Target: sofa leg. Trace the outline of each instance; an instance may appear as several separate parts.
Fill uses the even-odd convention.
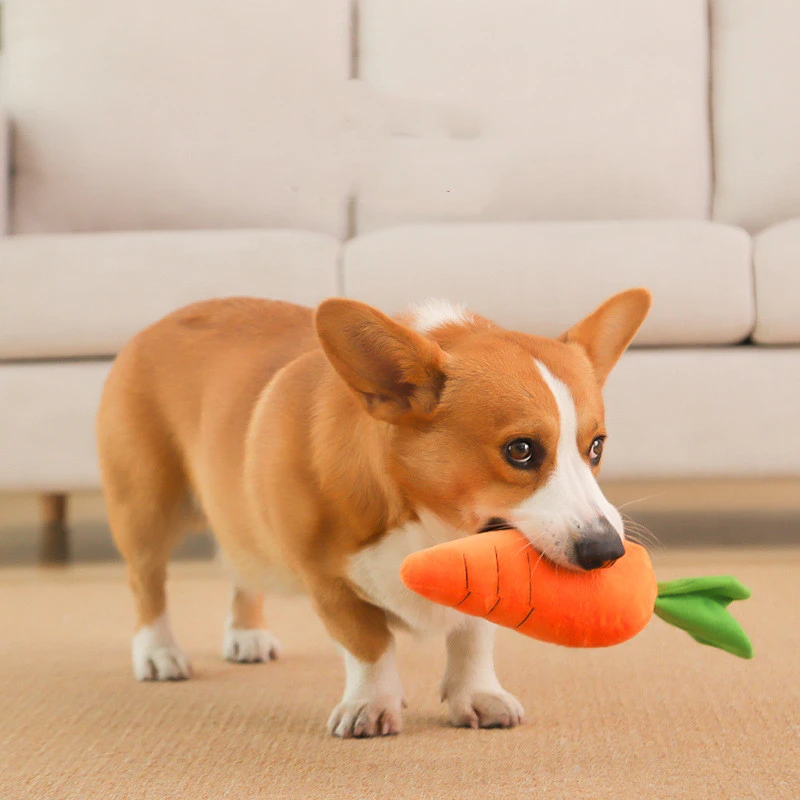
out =
[[[45,564],[61,564],[69,561],[69,532],[67,526],[67,495],[62,493],[50,493],[41,496],[40,501],[42,524],[42,534],[40,552],[40,561]]]

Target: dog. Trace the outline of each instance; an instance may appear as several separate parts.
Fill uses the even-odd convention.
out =
[[[442,632],[447,641],[447,665],[440,691],[454,726],[511,728],[524,720],[521,704],[498,683],[493,664],[493,624],[420,599],[399,581],[399,565],[408,554],[440,542],[502,526],[517,527],[546,558],[568,569],[593,570],[624,556],[622,519],[596,482],[606,436],[601,386],[647,316],[652,298],[641,287],[616,294],[556,340],[509,331],[460,306],[433,301],[393,318],[355,299],[331,298],[314,310],[282,302],[242,297],[200,302],[178,310],[140,332],[119,352],[105,384],[96,424],[101,474],[113,538],[126,562],[138,620],[132,646],[133,672],[139,680],[178,680],[190,677],[190,665],[172,635],[165,602],[166,564],[198,505],[233,575],[233,594],[224,637],[224,657],[237,662],[268,661],[278,656],[279,644],[266,627],[263,595],[276,566],[297,577],[345,659],[345,693],[328,720],[329,733],[346,738],[400,733],[404,694],[395,661],[394,631]]]

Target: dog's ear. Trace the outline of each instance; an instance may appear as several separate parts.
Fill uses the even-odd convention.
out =
[[[645,288],[633,288],[615,295],[608,299],[591,314],[568,330],[560,337],[560,341],[580,346],[586,353],[593,367],[599,383],[603,384],[611,370],[629,345],[649,312],[651,304],[651,293]]]
[[[436,343],[393,320],[381,312],[363,303],[346,299],[335,298],[324,301],[318,308],[315,321],[318,337],[329,360],[339,374],[361,399],[369,413],[379,419],[393,423],[430,418],[436,410],[445,379],[442,367],[446,356]]]

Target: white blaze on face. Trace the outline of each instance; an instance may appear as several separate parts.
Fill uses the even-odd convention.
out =
[[[574,400],[568,386],[553,375],[541,361],[534,360],[545,382],[552,393],[558,409],[560,429],[554,470],[544,485],[516,509],[512,519],[538,550],[557,563],[567,564],[574,540],[587,533],[604,517],[624,539],[624,528],[620,514],[605,498],[589,466],[578,449],[578,425]]]

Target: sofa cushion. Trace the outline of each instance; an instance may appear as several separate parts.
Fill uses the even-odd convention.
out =
[[[710,222],[501,223],[424,225],[395,228],[363,235],[346,244],[344,259],[344,285],[347,295],[369,302],[391,312],[432,297],[458,301],[508,327],[540,335],[558,335],[613,292],[643,284],[655,294],[652,312],[636,340],[640,344],[723,344],[741,341],[751,333],[754,313],[749,236],[739,229]]]
[[[464,219],[582,219],[636,217],[704,218],[708,215],[710,167],[707,98],[707,23],[704,0],[393,0],[365,0],[360,4],[359,75],[382,92],[456,107],[462,122],[442,127],[442,136],[414,137],[399,129],[362,177],[358,208],[360,232],[399,222]]]
[[[166,232],[11,236],[0,239],[0,359],[114,355],[127,339],[143,327],[182,305],[198,300],[239,294],[263,296],[311,305],[338,291],[340,242],[323,234],[291,231]]]
[[[800,50],[800,3],[793,0],[712,0],[712,49],[715,182],[714,215],[717,219],[743,225],[752,232],[800,214]]]
[[[341,236],[345,230],[347,178],[338,135],[341,125],[341,86],[350,73],[350,0],[239,0],[229,3],[212,0],[138,0],[134,4],[99,0],[7,0],[3,5],[3,96],[15,126],[14,232],[45,232],[148,229],[300,227]]]
[[[0,364],[0,407],[4,412],[0,417],[0,488],[5,491],[67,491],[99,487],[99,473],[94,431],[96,414],[104,382],[110,366],[109,361],[85,361]]]
[[[750,478],[800,476],[800,426],[796,425],[797,393],[786,389],[800,385],[800,348],[776,349],[746,347],[639,350],[626,353],[610,375],[604,391],[609,438],[604,453],[604,478],[649,479],[700,477],[745,477]]]
[[[754,248],[755,288],[757,315],[754,337],[756,341],[766,344],[800,344],[800,310],[797,303],[800,298],[800,219],[794,219],[767,229],[754,238]]]

